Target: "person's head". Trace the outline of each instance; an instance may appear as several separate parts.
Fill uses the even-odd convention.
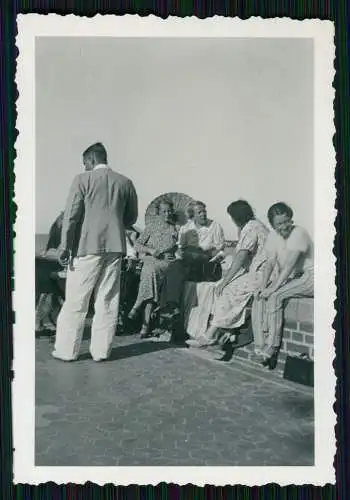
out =
[[[227,212],[230,216],[233,221],[237,226],[239,228],[243,228],[250,220],[254,219],[254,213],[252,208],[248,202],[244,200],[238,200],[231,203],[227,208]]]
[[[166,198],[164,198],[157,203],[156,209],[156,213],[166,222],[173,222],[174,218],[174,207],[172,201]]]
[[[96,166],[100,164],[107,164],[107,153],[105,148],[102,143],[99,142],[92,145],[85,150],[83,154],[83,163],[85,167],[86,171],[90,171]]]
[[[191,203],[188,209],[188,212],[189,218],[193,219],[196,224],[199,225],[206,225],[208,219],[207,218],[207,213],[206,206],[203,202],[199,201],[194,201],[196,202]]]
[[[285,239],[289,237],[294,225],[293,218],[293,211],[286,203],[282,202],[278,202],[271,206],[268,211],[267,215],[269,222],[274,230]]]

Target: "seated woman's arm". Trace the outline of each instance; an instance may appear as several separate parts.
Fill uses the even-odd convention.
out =
[[[143,232],[136,241],[134,247],[136,251],[138,254],[153,255],[156,253],[156,250],[147,244],[150,238],[150,231],[147,227]]]
[[[223,250],[225,246],[225,239],[224,232],[220,224],[216,223],[215,224],[215,225],[213,233],[213,243],[211,248],[207,250],[207,253],[210,259],[214,259],[217,257],[221,256]]]
[[[249,264],[250,259],[250,255],[248,250],[242,250],[244,249],[238,251],[234,258],[230,267],[225,274],[220,282],[217,287],[217,295],[221,295],[223,290],[234,278],[237,274],[242,268],[246,268]]]
[[[129,231],[128,235],[133,246],[134,244],[135,246],[137,239],[137,235],[136,231]]]
[[[264,267],[262,280],[260,289],[265,289],[269,283],[272,273],[276,265],[276,259],[275,259],[269,258],[271,259],[268,259]]]
[[[262,292],[261,297],[267,298],[273,293],[277,291],[281,286],[283,286],[294,270],[301,253],[300,251],[293,251],[289,253],[289,254],[284,265],[275,281],[267,288]]]

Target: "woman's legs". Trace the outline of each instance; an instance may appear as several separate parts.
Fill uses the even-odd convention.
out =
[[[136,301],[129,313],[128,316],[129,320],[134,320],[139,313],[142,307],[143,303],[143,301]]]
[[[246,308],[253,293],[254,279],[249,274],[245,274],[228,284],[224,289],[221,295],[214,297],[214,302],[211,311],[213,315],[211,325],[205,334],[207,341],[207,345],[212,345],[216,343],[220,340],[224,344],[232,337],[234,342],[237,336],[232,332],[235,328],[237,334],[237,329],[245,323],[246,313]]]
[[[265,357],[270,357],[277,353],[280,347],[282,336],[283,310],[284,301],[291,298],[312,297],[314,292],[314,277],[313,273],[304,273],[301,277],[291,280],[270,296],[266,304],[266,308],[268,331],[264,351]]]
[[[256,354],[261,355],[263,351],[265,344],[265,337],[266,331],[264,327],[266,312],[266,301],[259,298],[255,298],[253,302],[251,316],[254,341],[254,348]]]
[[[205,335],[199,337],[198,342],[199,340],[199,345],[202,347],[210,346],[214,345],[218,343],[220,334],[223,330],[219,327],[215,326],[210,326]]]
[[[48,313],[47,308],[47,294],[41,294],[38,301],[36,308],[35,323],[35,330],[39,332],[40,331],[42,330],[43,326],[43,322],[45,317]]]
[[[155,303],[152,301],[147,301],[144,308],[144,317],[142,327],[140,333],[141,337],[145,337],[149,335],[150,331],[151,316],[155,306]]]
[[[205,336],[209,343],[215,339],[216,340],[219,333],[221,329],[219,327],[212,325],[208,328],[208,329]]]
[[[163,262],[152,257],[146,256],[144,260],[141,272],[137,298],[129,314],[129,319],[134,320],[141,310],[148,301],[153,301],[158,302],[159,298],[159,291],[164,272],[163,267],[165,267]]]
[[[139,285],[139,289],[138,294],[136,300],[129,313],[127,317],[131,320],[137,319],[136,318],[143,308],[147,299],[144,298],[142,293],[141,292],[141,282]],[[142,276],[141,274],[141,278],[142,280]]]
[[[38,332],[45,330],[46,331],[54,332],[56,329],[55,323],[52,319],[52,315],[57,308],[58,304],[56,304],[57,300],[54,294],[41,294],[36,309],[36,315],[35,330]]]
[[[179,260],[171,262],[168,267],[165,271],[161,286],[160,297],[160,307],[163,309],[168,307],[171,309],[180,309],[182,295],[186,274],[185,268],[183,262]]]

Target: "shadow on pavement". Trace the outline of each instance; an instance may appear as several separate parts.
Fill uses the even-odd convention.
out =
[[[114,348],[108,361],[118,360],[151,353],[169,349],[176,347],[168,342],[162,342],[144,341],[131,344]]]
[[[106,362],[109,362],[142,355],[169,349],[177,348],[179,347],[174,345],[167,342],[155,342],[145,340],[147,341],[135,342],[136,343],[120,346],[118,346],[113,349],[109,358]],[[88,353],[84,353],[79,356],[79,361],[91,359],[91,355]]]

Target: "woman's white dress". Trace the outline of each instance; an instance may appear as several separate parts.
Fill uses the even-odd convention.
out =
[[[206,327],[206,313],[200,305],[207,303],[209,307],[212,302],[213,294],[215,283],[210,282],[186,282],[184,287],[183,296],[183,302],[184,324],[186,330],[189,335],[195,337],[202,331],[204,326]],[[223,250],[225,242],[223,229],[217,222],[212,221],[206,226],[199,227],[195,225],[194,221],[190,221],[180,228],[179,237],[179,247],[193,246],[201,248],[204,251],[215,248],[218,252]]]

